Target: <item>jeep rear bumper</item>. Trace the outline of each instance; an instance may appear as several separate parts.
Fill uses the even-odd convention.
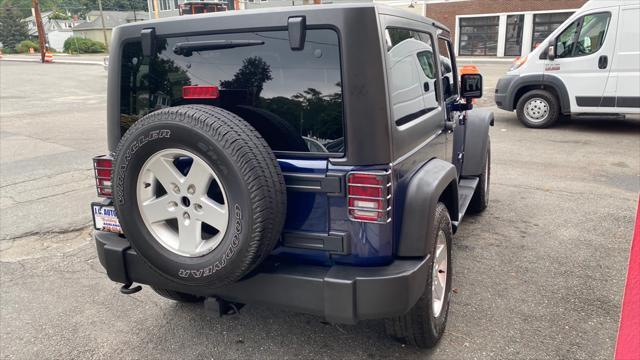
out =
[[[112,233],[94,231],[95,238],[99,260],[111,280],[125,284],[134,282],[202,296],[215,297],[230,301],[249,304],[256,303],[278,306],[295,311],[324,316],[328,322],[353,324],[360,320],[391,317],[404,314],[414,305],[422,294],[429,274],[426,258],[418,259],[396,260],[388,266],[372,267],[361,267],[337,265],[329,267],[285,263],[267,259],[250,277],[222,288],[210,288],[203,286],[186,285],[169,280],[148,266],[131,247],[127,240]]]

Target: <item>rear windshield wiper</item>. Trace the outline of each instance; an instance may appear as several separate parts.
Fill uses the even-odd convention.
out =
[[[173,50],[175,54],[187,57],[191,56],[193,52],[235,48],[238,47],[242,47],[264,45],[264,41],[256,40],[214,40],[210,41],[201,41],[177,43]]]

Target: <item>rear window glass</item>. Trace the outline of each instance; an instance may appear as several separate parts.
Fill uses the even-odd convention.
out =
[[[338,34],[332,30],[316,29],[307,31],[304,51],[291,51],[287,31],[278,31],[209,35],[158,39],[157,56],[143,59],[141,45],[138,41],[126,44],[123,49],[121,69],[121,127],[124,132],[136,121],[146,114],[162,108],[193,103],[182,98],[183,86],[218,86],[219,98],[198,101],[225,108],[241,116],[257,129],[275,151],[285,151],[344,154],[342,90]],[[194,50],[190,56],[178,55],[173,51],[178,44],[222,41],[226,40],[240,41],[252,45],[212,50]]]

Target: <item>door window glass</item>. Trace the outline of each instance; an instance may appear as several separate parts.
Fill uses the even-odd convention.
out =
[[[411,30],[394,28],[388,28],[385,34],[389,58],[388,69],[393,118],[397,125],[405,124],[418,118],[437,108],[438,104],[436,93],[436,87],[437,69],[434,55],[435,51],[432,39],[430,35]]]
[[[583,18],[582,25],[575,48],[575,56],[589,55],[599,50],[602,45],[609,22],[609,13],[601,13],[588,15]]]
[[[556,58],[561,58],[570,57],[573,51],[575,43],[575,35],[577,31],[578,25],[578,21],[575,21],[568,27],[557,37],[555,50],[556,54]]]
[[[594,53],[600,49],[604,40],[610,17],[610,13],[599,13],[587,15],[575,21],[560,34],[556,40],[556,57],[561,58],[574,57],[588,55]]]
[[[453,98],[457,98],[458,91],[457,80],[457,72],[455,68],[455,64],[452,60],[453,56],[452,57],[453,51],[450,41],[441,38],[438,40],[439,52],[440,56],[441,74],[443,81],[443,92],[445,100]]]
[[[460,55],[464,55],[497,56],[497,50],[499,20],[499,16],[491,16],[489,17],[473,17],[460,19],[460,41],[459,45]]]

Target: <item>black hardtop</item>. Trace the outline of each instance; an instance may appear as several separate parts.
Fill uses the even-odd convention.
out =
[[[200,19],[219,18],[226,18],[231,17],[238,21],[238,17],[260,17],[266,14],[279,14],[288,16],[304,16],[319,13],[333,13],[337,11],[351,9],[374,9],[380,14],[395,16],[428,24],[445,31],[449,32],[448,28],[442,24],[429,18],[399,8],[381,4],[371,3],[347,3],[345,4],[329,4],[313,5],[291,6],[275,7],[256,9],[250,9],[238,11],[231,11],[210,13],[196,14],[186,18],[182,17],[170,17],[157,19],[153,19],[142,22],[131,23],[118,26],[119,28],[134,27],[139,27],[142,23],[144,27],[153,26],[152,24],[178,23],[184,26],[184,22],[192,22]],[[248,27],[253,28],[260,25],[260,21],[254,22],[253,20]],[[200,3],[200,1],[189,1],[192,3]]]
[[[342,74],[345,152],[343,157],[329,159],[333,165],[360,166],[388,164],[393,161],[392,135],[385,63],[386,46],[383,37],[381,16],[400,18],[410,27],[434,32],[440,30],[448,32],[445,27],[427,18],[399,9],[383,5],[367,3],[363,4],[318,5],[285,7],[201,14],[184,17],[175,17],[128,24],[115,28],[113,33],[108,80],[108,93],[107,114],[109,151],[114,152],[122,135],[120,125],[120,67],[122,48],[128,42],[141,40],[141,30],[153,28],[158,38],[216,33],[230,33],[279,30],[287,29],[288,18],[305,16],[307,29],[328,28],[337,31],[341,47],[340,53]]]

